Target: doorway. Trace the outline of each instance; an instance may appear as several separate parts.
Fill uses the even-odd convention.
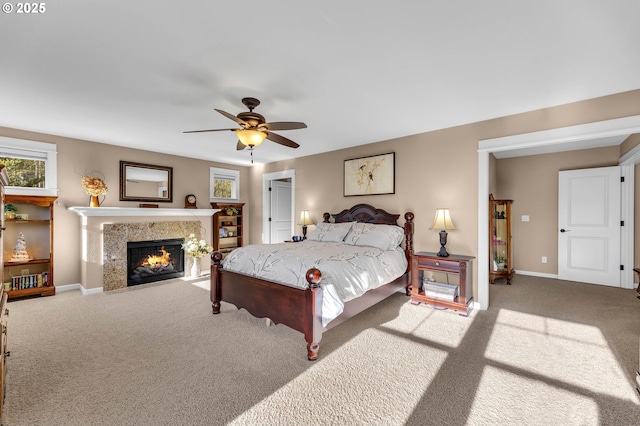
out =
[[[489,307],[489,228],[488,223],[489,197],[490,153],[522,150],[522,155],[566,151],[601,146],[612,138],[627,137],[632,134],[640,133],[640,115],[537,132],[478,141],[478,266],[478,298],[474,307],[483,310]],[[622,170],[622,175],[628,184],[622,192],[621,209],[622,221],[627,218],[629,226],[624,226],[621,236],[621,264],[633,265],[634,255],[633,223],[634,191],[634,165],[640,163],[640,146],[638,146],[618,160]],[[621,288],[634,288],[632,266],[622,271]]]
[[[287,170],[280,172],[268,173],[263,175],[263,214],[262,243],[267,244],[279,243],[291,238],[295,233],[294,209],[295,209],[295,170]]]

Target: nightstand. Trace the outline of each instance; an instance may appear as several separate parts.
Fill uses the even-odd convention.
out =
[[[471,312],[473,300],[472,285],[472,260],[476,257],[460,255],[451,255],[447,257],[440,257],[431,252],[419,252],[412,254],[411,260],[412,264],[411,275],[411,303],[416,305],[422,303],[428,304],[436,308],[447,308],[457,311],[460,315],[467,316]],[[453,298],[446,295],[436,296],[432,293],[428,295],[423,282],[423,278],[429,278],[429,272],[440,275],[445,274],[446,276],[453,275],[457,276],[457,294]]]

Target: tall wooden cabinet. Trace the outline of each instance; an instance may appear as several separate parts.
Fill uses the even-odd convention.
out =
[[[220,251],[224,256],[236,248],[243,246],[244,237],[243,220],[243,209],[244,203],[211,203],[212,208],[221,210],[213,215],[213,234],[212,238],[214,251]],[[236,212],[227,211],[228,208]]]
[[[0,285],[0,419],[2,418],[2,414],[4,402],[6,374],[7,338],[7,317],[9,313],[7,307],[7,294],[4,290],[2,285]],[[4,191],[5,186],[8,185],[8,175],[4,165],[0,164],[0,248],[2,245],[5,227],[4,220],[4,200],[5,196]],[[4,261],[2,250],[0,250],[0,283],[4,282],[3,278],[4,274],[3,259]]]
[[[496,200],[491,193],[489,205],[490,206],[489,215],[490,245],[489,268],[489,283],[494,284],[496,279],[504,278],[509,286],[514,275],[513,262],[513,254],[511,228],[511,205],[514,200]]]
[[[4,232],[3,245],[4,287],[9,299],[19,297],[39,295],[48,296],[55,294],[53,263],[53,248],[54,224],[53,220],[54,202],[57,197],[51,196],[35,196],[6,194],[4,203],[16,205],[18,209],[15,218],[4,218]],[[27,259],[20,258],[16,259],[12,258],[21,235],[25,241],[28,255]]]

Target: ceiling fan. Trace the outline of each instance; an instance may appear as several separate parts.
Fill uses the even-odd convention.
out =
[[[241,128],[217,129],[186,131],[182,133],[194,133],[224,131],[234,131],[238,137],[237,150],[244,150],[247,146],[251,150],[262,143],[266,138],[281,145],[293,148],[298,148],[299,144],[287,138],[273,132],[273,130],[290,130],[306,128],[306,124],[301,122],[275,122],[267,123],[264,117],[260,114],[253,111],[260,103],[259,99],[248,97],[244,97],[241,102],[250,110],[247,112],[242,112],[235,116],[229,113],[219,109],[215,109],[216,111],[239,124]],[[253,153],[251,153],[251,160],[253,164]]]

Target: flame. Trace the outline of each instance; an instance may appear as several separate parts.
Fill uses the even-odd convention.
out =
[[[142,262],[142,266],[148,266],[152,268],[162,267],[170,265],[170,253],[165,250],[163,245],[160,250],[162,253],[162,255],[150,255]]]

